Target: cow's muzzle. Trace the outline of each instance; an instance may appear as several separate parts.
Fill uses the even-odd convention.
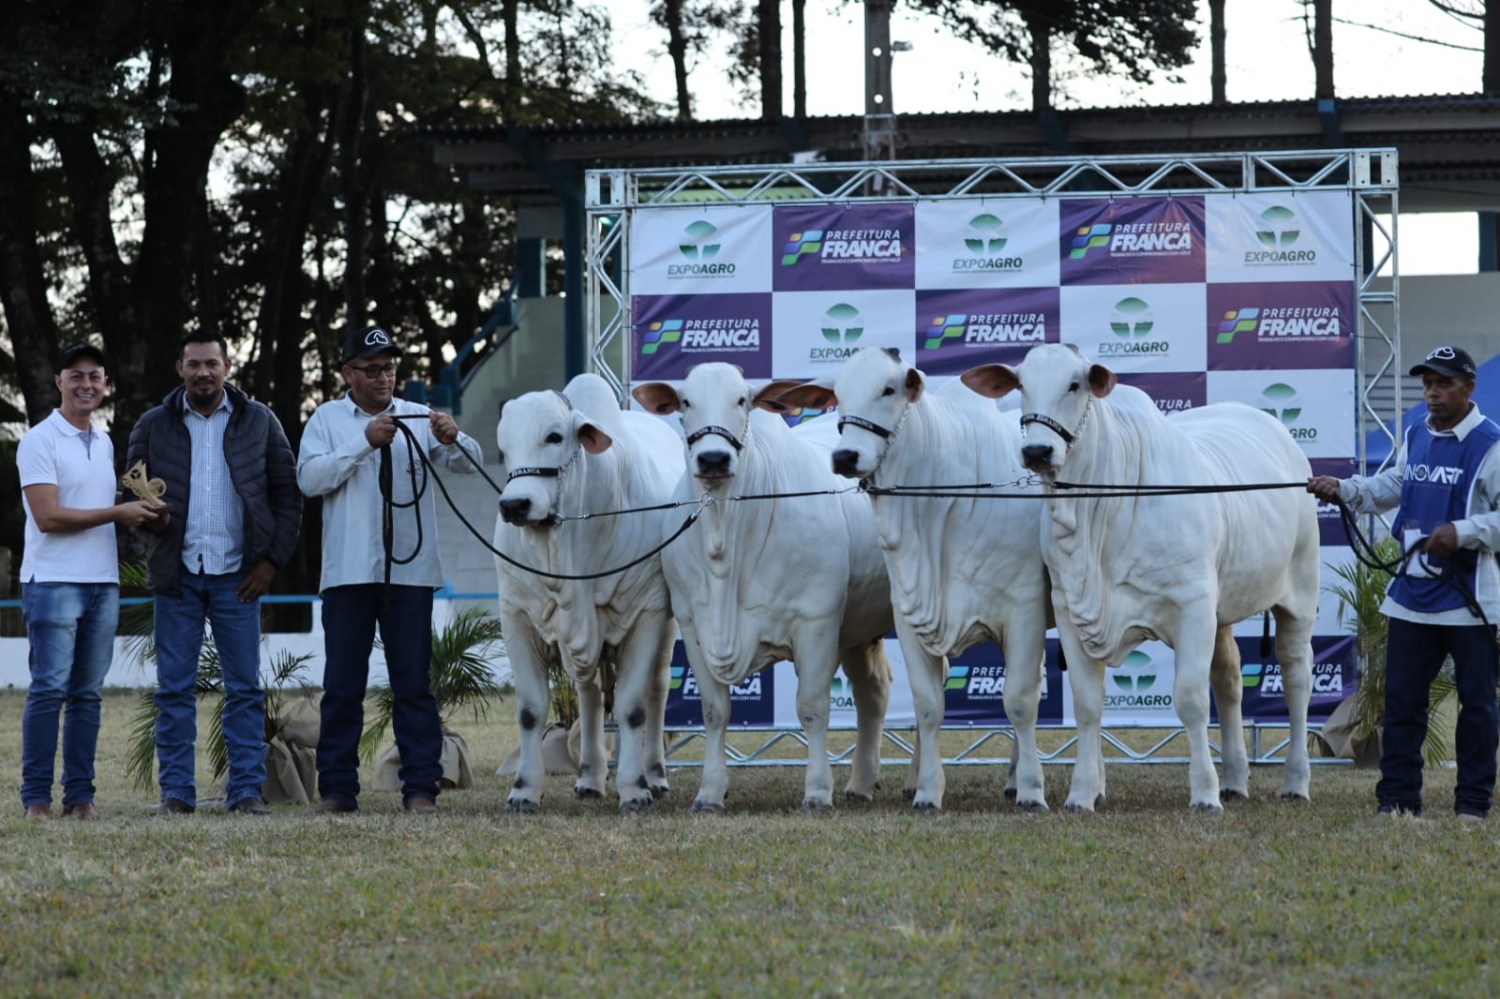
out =
[[[1045,444],[1029,444],[1022,447],[1022,459],[1026,468],[1034,472],[1046,471],[1052,467],[1053,446]]]
[[[857,451],[845,448],[833,451],[831,457],[834,474],[850,478],[857,478],[861,476],[858,469],[859,461],[859,455]]]

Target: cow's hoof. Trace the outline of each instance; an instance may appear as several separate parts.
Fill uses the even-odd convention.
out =
[[[1016,806],[1019,811],[1035,814],[1047,813],[1050,809],[1044,800],[1029,800],[1025,801],[1017,801]]]
[[[1074,802],[1066,802],[1063,809],[1067,814],[1092,814],[1094,809],[1085,807],[1084,805]]]
[[[820,799],[804,798],[802,805],[802,809],[808,812],[823,813],[830,812],[833,807],[831,802]]]
[[[670,786],[664,783],[662,784],[654,784],[649,787],[649,791],[653,799],[660,799],[666,796],[670,793]]]
[[[535,814],[539,812],[539,804],[535,801],[528,799],[508,799],[505,804],[505,811],[510,813],[521,814]]]
[[[1106,794],[1101,793],[1096,796],[1094,804],[1095,809],[1103,808],[1106,805],[1108,800]]]
[[[577,785],[574,789],[575,798],[582,799],[599,799],[603,798],[603,794],[601,790],[589,786],[581,785]]]
[[[695,799],[691,807],[691,811],[695,813],[716,814],[724,811],[724,806],[720,803],[715,802],[702,799]]]
[[[654,799],[647,797],[643,798],[622,799],[619,806],[621,814],[638,814],[651,811],[654,807]]]
[[[1222,815],[1224,811],[1222,805],[1217,802],[1193,802],[1190,807],[1193,812],[1206,815]]]
[[[873,802],[874,796],[872,792],[864,792],[852,789],[845,789],[843,795],[846,801],[852,801]]]
[[[1017,789],[1013,787],[1006,787],[1004,790],[1005,799],[1014,801],[1018,795]]]
[[[1237,789],[1227,788],[1223,788],[1220,792],[1220,798],[1221,802],[1230,801],[1242,801],[1249,800],[1249,794]]]
[[[930,814],[934,814],[940,811],[940,805],[935,802],[924,800],[914,800],[912,805],[913,809],[919,812]]]
[[[1310,796],[1306,792],[1292,791],[1282,791],[1279,796],[1281,800],[1296,803],[1310,803]]]

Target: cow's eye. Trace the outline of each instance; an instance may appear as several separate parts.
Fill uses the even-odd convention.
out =
[[[562,443],[563,439],[562,435],[556,431],[548,435],[545,439],[545,443],[551,445]]]
[[[746,398],[742,396],[738,400],[736,404],[737,407],[743,407],[746,402]]]
[[[693,408],[690,401],[685,398],[681,398],[680,403],[681,409],[685,410]]]
[[[1080,386],[1078,381],[1073,381],[1068,388],[1068,392],[1072,393],[1078,391]]]
[[[886,386],[882,393],[882,397],[887,397],[892,396],[896,393],[894,387],[890,386]]]

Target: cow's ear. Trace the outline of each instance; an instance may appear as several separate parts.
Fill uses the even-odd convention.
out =
[[[1088,379],[1091,391],[1095,397],[1104,398],[1111,393],[1117,382],[1116,374],[1103,365],[1095,363],[1089,367]]]
[[[663,382],[654,382],[638,385],[630,393],[647,411],[661,415],[667,415],[678,412],[680,408],[680,400],[676,389],[670,384]]]
[[[786,387],[779,396],[779,401],[789,408],[796,408],[825,410],[837,405],[837,401],[833,386],[826,381],[817,380],[804,382],[785,382]]]
[[[906,372],[904,384],[905,394],[907,402],[915,404],[925,390],[925,377],[921,371],[914,367],[909,367]]]
[[[793,407],[782,398],[783,393],[802,384],[799,380],[784,379],[772,381],[756,391],[752,400],[753,405],[766,410],[780,414],[788,411]]]
[[[609,449],[613,443],[613,439],[599,426],[583,417],[579,414],[576,424],[576,435],[584,450],[591,454],[599,454]]]
[[[973,391],[982,396],[993,399],[999,399],[1020,386],[1020,380],[1014,369],[1006,365],[997,363],[989,363],[972,368],[960,375],[960,380]]]

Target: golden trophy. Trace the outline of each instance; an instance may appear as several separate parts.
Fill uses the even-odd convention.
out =
[[[121,481],[124,487],[149,506],[156,508],[168,506],[163,497],[166,491],[166,484],[161,478],[148,478],[145,461],[139,460],[127,470]]]

